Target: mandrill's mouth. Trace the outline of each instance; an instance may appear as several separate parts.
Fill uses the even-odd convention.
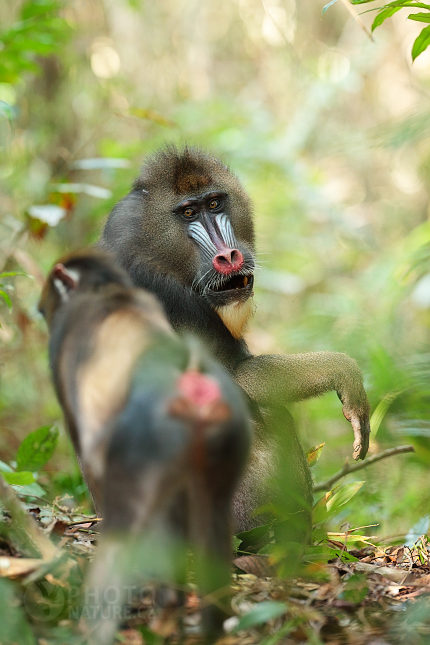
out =
[[[237,274],[228,278],[223,276],[223,279],[214,281],[206,287],[204,294],[210,302],[212,306],[217,307],[223,306],[235,302],[245,301],[253,295],[254,276],[251,274],[245,275]]]
[[[241,290],[250,287],[252,291],[252,288],[254,279],[253,275],[235,275],[222,283],[213,287],[211,290],[218,293],[223,292],[234,290]]]

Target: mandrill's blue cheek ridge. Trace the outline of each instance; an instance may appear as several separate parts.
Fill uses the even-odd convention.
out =
[[[222,237],[227,245],[232,248],[236,248],[237,244],[232,226],[227,214],[221,213],[214,218],[216,222]]]
[[[204,227],[200,222],[191,222],[188,226],[188,233],[189,237],[195,241],[198,245],[201,250],[203,255],[206,260],[211,261],[214,256],[218,251],[210,238],[208,233]]]

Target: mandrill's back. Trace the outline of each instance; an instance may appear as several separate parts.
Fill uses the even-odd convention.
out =
[[[175,338],[156,298],[141,290],[125,288],[121,285],[113,284],[99,292],[76,293],[56,314],[50,341],[50,357],[57,393],[64,410],[71,437],[76,449],[89,487],[97,509],[101,506],[100,491],[101,463],[106,446],[107,426],[112,418],[122,409],[128,396],[134,367],[142,353],[161,338]]]

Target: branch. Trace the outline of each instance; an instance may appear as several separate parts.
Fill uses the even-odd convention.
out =
[[[326,481],[314,485],[313,492],[317,492],[331,489],[334,483],[347,474],[354,472],[388,457],[403,453],[415,452],[414,446],[410,445],[405,446],[400,446],[388,449],[364,460],[359,463],[350,464],[347,460],[343,467],[343,468]]]
[[[364,31],[369,38],[369,39],[373,41],[373,36],[371,32],[370,32],[362,19],[355,9],[351,4],[349,0],[342,0],[342,2],[345,6],[354,19],[357,21],[360,26]]]

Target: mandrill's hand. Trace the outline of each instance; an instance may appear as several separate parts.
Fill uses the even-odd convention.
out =
[[[353,453],[353,457],[355,460],[364,459],[368,451],[369,445],[370,425],[369,412],[369,408],[368,406],[366,412],[359,408],[354,409],[354,408],[348,405],[343,405],[343,413],[346,419],[351,422],[352,427],[354,434]]]
[[[355,360],[343,353],[331,352],[317,352],[312,353],[285,355],[265,355],[246,358],[236,366],[235,375],[236,381],[256,404],[266,406],[276,402],[297,401],[319,396],[328,391],[336,391],[343,405],[343,413],[346,419],[351,422],[354,434],[353,455],[355,460],[364,459],[368,450],[370,429],[369,416],[370,406],[363,385],[362,373]]]
[[[338,396],[341,401],[343,406],[342,410],[345,417],[351,424],[354,433],[353,456],[354,460],[365,459],[369,446],[370,424],[370,407],[366,393],[364,389],[362,374],[355,360],[344,354],[333,354],[337,357],[342,369],[338,378],[339,379],[336,389]]]

